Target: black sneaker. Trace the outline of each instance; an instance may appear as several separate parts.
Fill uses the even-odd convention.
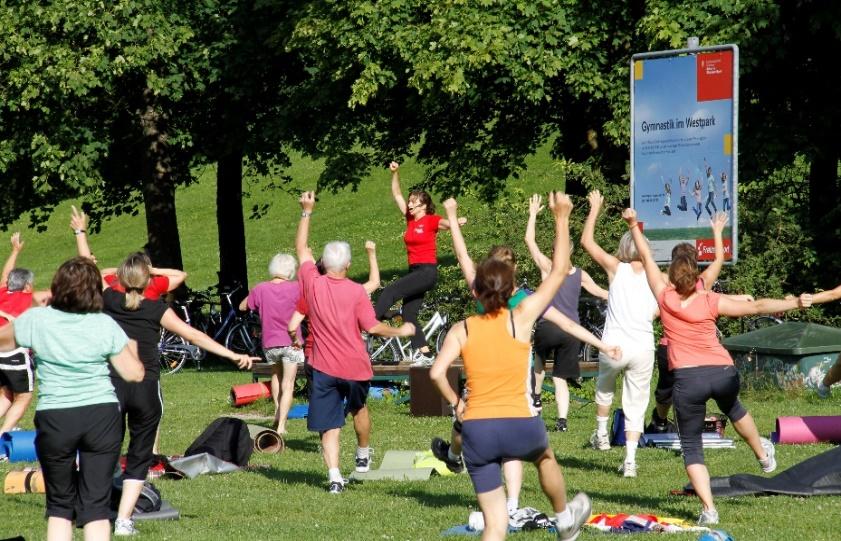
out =
[[[567,420],[563,418],[558,418],[555,425],[555,430],[561,432],[567,432],[568,428],[567,427]]]
[[[329,483],[328,492],[331,494],[338,494],[342,493],[345,489],[345,484],[337,481],[333,481]]]
[[[542,411],[543,404],[542,403],[542,399],[540,394],[533,394],[533,407],[538,411]]]
[[[434,456],[439,460],[445,463],[448,469],[454,473],[461,473],[464,468],[463,460],[460,458],[457,460],[452,460],[449,456],[450,444],[444,440],[436,437],[431,441],[431,450]]]

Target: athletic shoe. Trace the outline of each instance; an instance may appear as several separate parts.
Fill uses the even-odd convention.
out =
[[[450,444],[442,439],[435,437],[431,443],[431,450],[434,456],[439,460],[445,463],[448,469],[454,473],[461,473],[464,468],[464,463],[460,456],[458,460],[452,460],[449,456]]]
[[[634,462],[626,462],[619,466],[618,471],[622,473],[624,477],[629,478],[633,478],[637,477],[637,464]]]
[[[567,425],[567,420],[563,418],[558,418],[555,425],[555,430],[559,432],[567,432],[568,428]]]
[[[541,395],[538,393],[532,395],[533,405],[533,406],[538,412],[542,411],[543,406],[542,401]]]
[[[826,399],[830,397],[831,391],[831,387],[825,386],[823,382],[819,382],[816,388],[816,392],[819,398]]]
[[[140,533],[134,526],[134,522],[130,519],[121,519],[117,518],[115,522],[114,529],[114,536],[132,536],[137,535]]]
[[[356,456],[356,462],[355,471],[361,473],[367,473],[370,469],[370,463],[371,459],[370,456],[373,452],[373,450],[369,450],[369,457],[364,457]]]
[[[602,451],[610,450],[611,446],[610,445],[609,438],[607,434],[600,435],[598,431],[594,431],[589,441],[591,446],[595,449]]]
[[[766,453],[767,457],[765,461],[759,460],[763,473],[770,473],[776,470],[777,464],[775,458],[775,448],[773,443],[768,439],[760,437],[760,442],[763,449]]]
[[[420,367],[426,367],[430,366],[434,363],[435,357],[430,355],[425,354],[418,349],[411,357],[412,362],[411,366]]]
[[[703,510],[698,520],[698,526],[710,526],[715,525],[719,523],[719,515],[716,509],[709,510]]]
[[[331,481],[328,488],[328,492],[331,494],[338,494],[342,493],[345,489],[345,482]]]
[[[560,541],[574,541],[580,534],[582,525],[590,518],[592,505],[588,496],[583,493],[578,493],[572,500],[568,502],[567,507],[572,515],[573,519],[573,523],[568,528],[557,528],[557,539]]]

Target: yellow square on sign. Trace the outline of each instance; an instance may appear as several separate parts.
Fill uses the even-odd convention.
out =
[[[642,80],[643,78],[643,61],[639,60],[634,62],[634,79],[637,80]]]
[[[732,155],[732,134],[724,134],[723,141],[723,152],[726,157]]]

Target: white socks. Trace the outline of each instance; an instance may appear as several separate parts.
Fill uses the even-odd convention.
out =
[[[603,417],[599,416],[596,416],[597,426],[597,433],[600,435],[607,435],[607,423],[609,418],[607,416]]]
[[[330,482],[334,482],[343,483],[344,481],[339,468],[330,468],[328,471],[328,477]]]
[[[519,502],[517,497],[508,497],[506,502],[509,515],[511,514],[519,509]]]
[[[556,530],[562,531],[572,526],[573,524],[573,517],[568,505],[563,512],[556,513]]]
[[[356,453],[356,457],[361,458],[369,458],[370,452],[370,447],[357,447]]]
[[[636,451],[638,446],[638,442],[634,441],[626,440],[626,451],[625,462],[635,463]]]

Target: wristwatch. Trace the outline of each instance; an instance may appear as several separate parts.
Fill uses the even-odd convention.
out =
[[[85,229],[74,229],[74,235],[78,236],[79,235],[87,232],[86,231]]]
[[[302,210],[301,215],[302,218],[309,217],[313,214],[312,213],[311,211],[303,211]]]

